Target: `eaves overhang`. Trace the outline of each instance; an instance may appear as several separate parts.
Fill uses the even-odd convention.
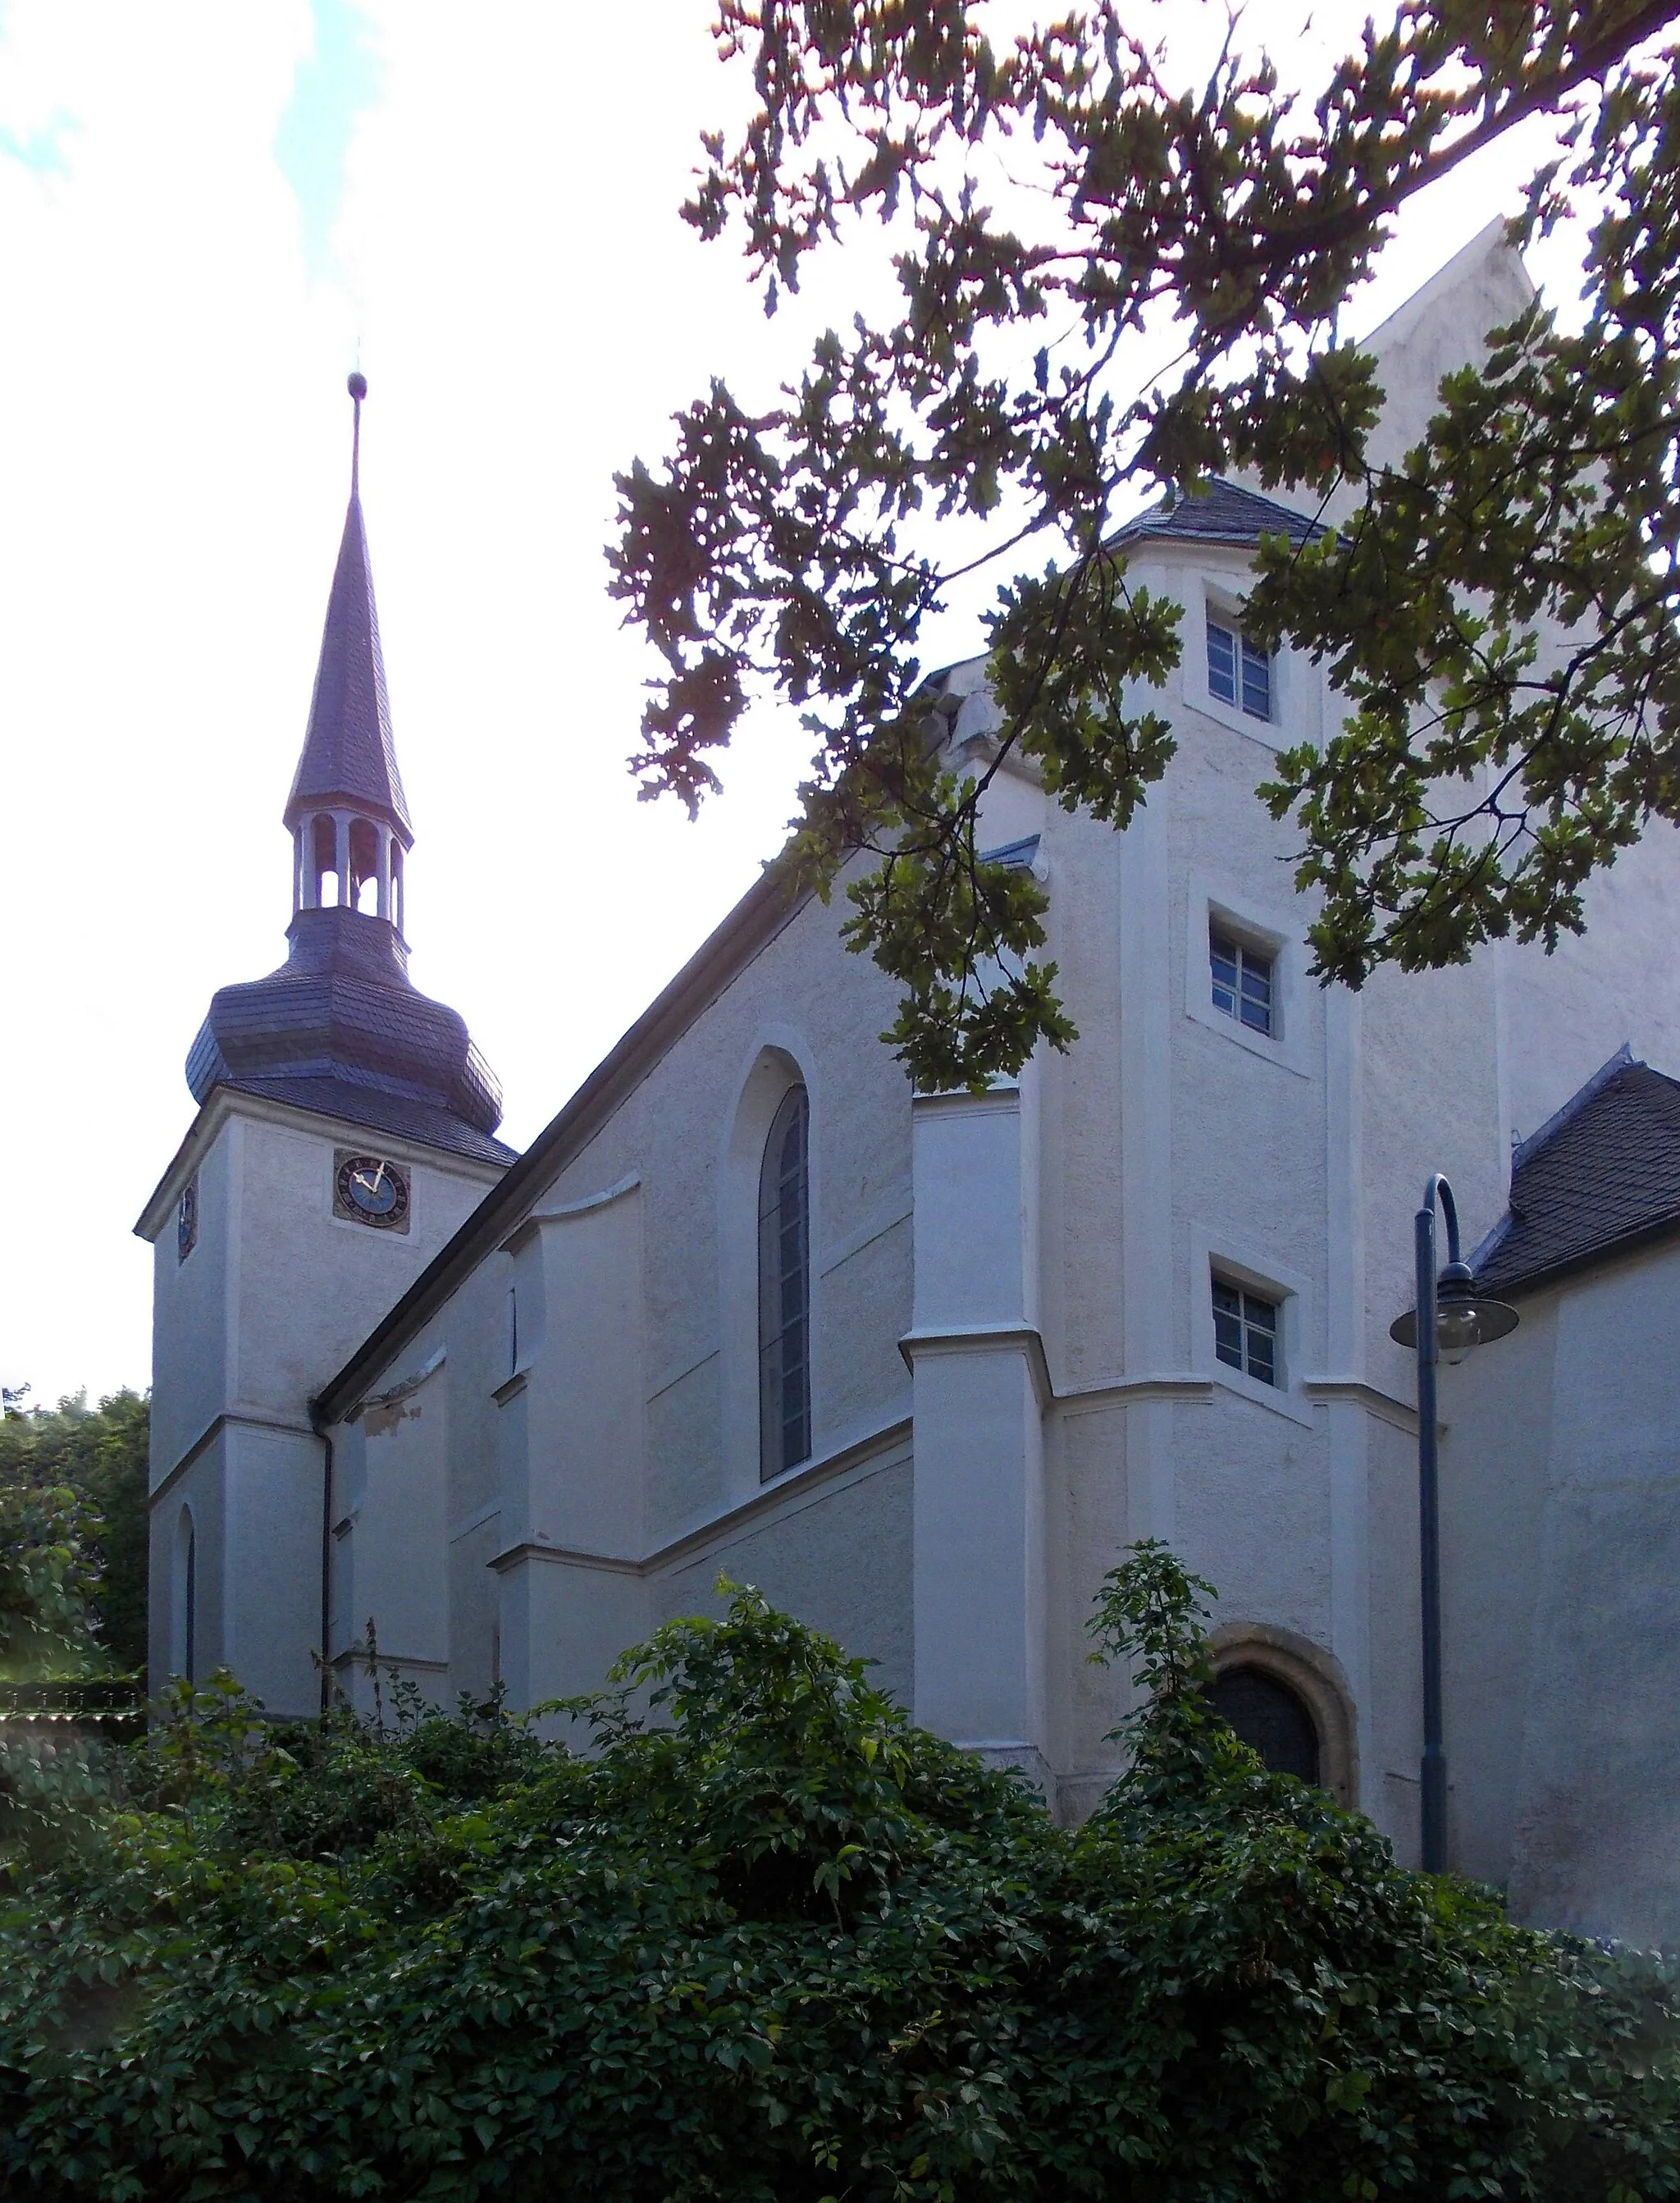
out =
[[[207,1096],[171,1161],[150,1196],[133,1228],[135,1236],[153,1243],[169,1220],[183,1185],[198,1166],[230,1115],[239,1114],[266,1122],[296,1127],[301,1121],[333,1130],[347,1140],[365,1144],[370,1129],[364,1120],[258,1095],[230,1083],[218,1083]],[[410,1134],[379,1130],[380,1143],[393,1157],[407,1161],[423,1160],[432,1166],[486,1182],[505,1166]]]
[[[1680,1213],[1649,1223],[1558,1261],[1495,1281],[1499,1298],[1513,1300],[1534,1294],[1588,1273],[1610,1267],[1671,1240],[1680,1240]]]

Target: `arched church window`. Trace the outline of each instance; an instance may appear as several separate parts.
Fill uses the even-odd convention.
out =
[[[1242,1741],[1254,1749],[1268,1769],[1317,1785],[1320,1781],[1320,1742],[1312,1714],[1302,1698],[1276,1676],[1253,1666],[1234,1665],[1220,1672],[1208,1694],[1211,1705]]]
[[[762,1164],[758,1210],[761,1476],[767,1479],[805,1460],[811,1452],[810,1330],[809,1107],[805,1088],[796,1085],[787,1094],[774,1119]]]

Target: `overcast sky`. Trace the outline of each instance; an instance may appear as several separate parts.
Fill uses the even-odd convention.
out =
[[[0,1378],[42,1398],[148,1381],[150,1257],[131,1226],[194,1115],[181,1065],[213,990],[284,960],[290,851],[280,818],[303,730],[347,485],[350,366],[368,375],[363,483],[398,746],[416,828],[408,909],[416,983],[460,1009],[505,1085],[505,1137],[526,1144],[744,889],[779,842],[803,756],[798,728],[766,713],[702,824],[635,800],[622,764],[634,742],[645,664],[604,591],[614,469],[663,452],[667,416],[718,370],[756,396],[793,365],[812,317],[845,315],[863,269],[831,267],[798,324],[766,324],[727,247],[702,248],[678,218],[701,129],[729,114],[742,94],[712,57],[706,0],[622,0],[605,9],[539,0],[4,0],[0,17],[0,721],[5,855],[0,877],[8,1040],[1,1112]],[[1500,158],[1416,209],[1359,316],[1368,326],[1515,199],[1513,162]],[[1282,1],[1249,10],[1288,74],[1364,14]],[[1188,66],[1225,11],[1185,0],[1140,19],[1170,27]],[[978,643],[968,608],[933,640],[928,663]]]

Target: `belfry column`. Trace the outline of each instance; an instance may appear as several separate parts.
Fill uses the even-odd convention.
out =
[[[913,1104],[915,1324],[901,1345],[913,1372],[915,1715],[917,1722],[996,1763],[1018,1767],[1038,1782],[1053,1804],[1046,1710],[1046,1602],[1042,1414],[1049,1391],[1037,1317],[1036,1076],[1029,1065],[1020,1084],[974,1095],[917,1096]]]

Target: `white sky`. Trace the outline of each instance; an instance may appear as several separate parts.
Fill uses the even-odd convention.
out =
[[[678,218],[701,128],[724,120],[743,95],[712,57],[707,0],[622,0],[612,8],[496,0],[467,9],[435,0],[0,1],[0,803],[7,1074],[0,1089],[0,1378],[44,1399],[148,1379],[150,1258],[131,1225],[194,1115],[181,1065],[213,990],[284,960],[290,849],[280,818],[302,735],[347,485],[350,365],[367,372],[363,491],[399,755],[416,825],[409,916],[415,983],[461,1010],[506,1087],[505,1137],[524,1146],[732,903],[779,842],[805,753],[798,725],[767,712],[698,828],[673,806],[638,805],[627,774],[646,666],[604,589],[616,468],[664,452],[667,416],[720,370],[752,398],[799,364],[812,322],[844,316],[874,273],[857,259],[829,267],[801,314],[767,326],[728,246],[702,248]],[[1518,162],[1501,156],[1414,209],[1359,321],[1369,326],[1499,213],[1514,211]],[[1269,0],[1249,9],[1286,74],[1363,18],[1363,8],[1320,5],[1304,38],[1302,0]],[[1224,22],[1223,5],[1140,9],[1188,59]],[[976,647],[971,605],[928,641],[927,664]]]

